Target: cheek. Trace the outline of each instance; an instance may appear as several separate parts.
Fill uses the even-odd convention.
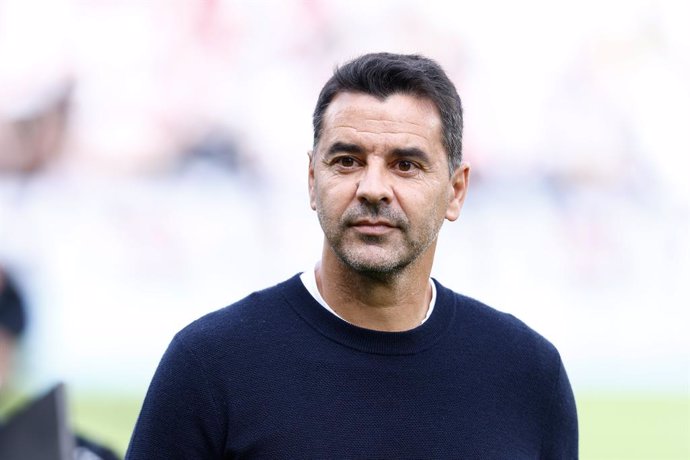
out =
[[[402,209],[410,218],[416,217],[419,219],[433,221],[437,218],[445,216],[448,202],[446,191],[439,188],[441,187],[426,187],[409,190],[396,194],[397,201],[399,202]]]
[[[326,180],[320,182],[318,187],[314,189],[315,202],[318,208],[330,214],[341,213],[348,207],[352,200],[353,196],[352,188],[349,184],[341,182],[335,183]]]

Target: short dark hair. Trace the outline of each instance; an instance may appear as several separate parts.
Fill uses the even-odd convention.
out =
[[[438,63],[421,55],[410,55],[386,53],[370,53],[351,60],[344,65],[335,68],[333,75],[322,88],[313,114],[314,148],[316,148],[322,133],[324,115],[333,98],[340,92],[357,92],[371,95],[383,99],[395,93],[409,94],[430,99],[439,111],[442,123],[442,141],[447,152],[450,171],[454,171],[462,162],[462,139],[463,117],[461,100],[454,85]]]

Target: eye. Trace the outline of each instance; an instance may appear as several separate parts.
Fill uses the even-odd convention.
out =
[[[414,168],[415,170],[416,166],[413,162],[406,160],[402,160],[397,163],[397,168],[402,172],[411,172]]]
[[[333,164],[346,168],[351,168],[355,166],[356,162],[354,158],[353,157],[345,156],[344,156],[336,158],[333,162]]]

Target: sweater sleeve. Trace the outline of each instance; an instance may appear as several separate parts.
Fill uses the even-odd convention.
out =
[[[199,360],[184,344],[178,335],[171,343],[164,355],[155,373],[147,393],[132,436],[125,458],[129,460],[150,459],[187,459],[192,458],[219,459],[223,458],[225,437],[220,421],[218,406],[210,390],[205,372]]]
[[[559,370],[552,396],[551,404],[542,445],[542,453],[540,457],[543,460],[573,460],[578,459],[578,424],[575,400],[572,389],[562,362],[559,356]]]

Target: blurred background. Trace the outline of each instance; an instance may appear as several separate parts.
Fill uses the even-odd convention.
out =
[[[438,60],[455,82],[465,107],[465,154],[473,169],[469,195],[459,222],[444,226],[433,275],[447,286],[516,315],[555,343],[563,357],[579,403],[582,459],[690,459],[690,81],[690,3],[679,1],[425,1],[21,0],[0,0],[0,265],[15,278],[28,304],[27,333],[22,337],[6,393],[36,395],[57,381],[66,381],[74,427],[123,453],[146,389],[160,357],[175,332],[199,316],[311,267],[320,255],[321,232],[307,199],[307,153],[312,143],[311,113],[320,89],[336,64],[370,51],[421,53]]]

